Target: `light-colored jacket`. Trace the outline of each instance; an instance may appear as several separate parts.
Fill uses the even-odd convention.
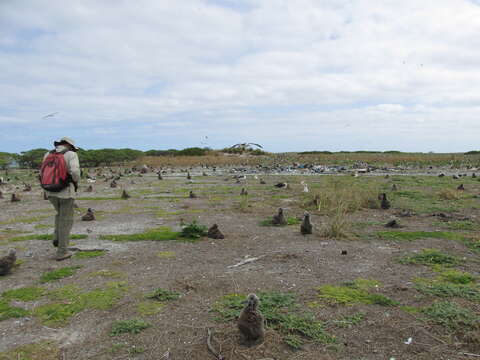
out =
[[[67,167],[67,171],[71,176],[73,181],[78,184],[80,180],[80,170],[79,159],[77,153],[72,151],[68,151],[64,153],[64,157]],[[59,192],[55,192],[45,191],[48,197],[50,196],[55,197],[67,199],[65,198],[75,198],[75,189],[73,183],[70,183],[67,187]],[[62,152],[57,146],[56,151],[58,152]],[[49,152],[45,154],[44,159],[45,160],[49,153]]]

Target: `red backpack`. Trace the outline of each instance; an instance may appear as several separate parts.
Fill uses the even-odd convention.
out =
[[[43,162],[41,166],[40,173],[40,181],[41,187],[45,190],[52,192],[59,192],[64,189],[69,185],[71,179],[68,173],[67,169],[67,165],[64,158],[64,154],[57,152],[53,149],[48,155]]]

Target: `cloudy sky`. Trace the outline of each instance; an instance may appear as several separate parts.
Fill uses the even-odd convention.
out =
[[[38,147],[50,147],[53,139],[69,135],[83,148],[130,147],[144,150],[206,146],[221,148],[240,142],[259,142],[269,151],[334,150],[387,150],[456,152],[480,148],[480,0],[134,0],[0,0],[0,151],[16,152]],[[55,117],[41,118],[55,112]]]

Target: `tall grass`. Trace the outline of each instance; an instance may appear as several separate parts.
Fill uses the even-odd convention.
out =
[[[324,237],[337,239],[346,238],[350,237],[351,233],[350,234],[351,224],[348,215],[344,207],[340,206],[333,215],[330,216],[326,223],[322,226],[321,231],[321,235]]]
[[[380,204],[378,197],[380,190],[379,184],[368,182],[370,183],[360,182],[358,179],[349,177],[329,177],[321,189],[313,191],[306,199],[307,205],[311,205],[322,214],[327,215],[338,215],[339,208],[343,213],[352,213],[361,209],[368,208],[379,208]]]

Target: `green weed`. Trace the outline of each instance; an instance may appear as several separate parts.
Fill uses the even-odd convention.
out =
[[[324,285],[319,288],[320,293],[319,297],[333,303],[337,303],[345,305],[351,305],[356,303],[371,304],[376,304],[386,306],[395,306],[399,303],[381,294],[375,293],[371,293],[367,290],[379,284],[371,280],[363,281],[366,279],[358,279],[353,282],[346,283],[342,286]]]
[[[434,323],[441,325],[450,330],[458,330],[461,328],[467,328],[471,329],[478,325],[480,318],[468,309],[463,308],[452,302],[437,302],[422,310],[422,313],[426,315],[428,319]]]
[[[19,236],[13,237],[8,239],[8,241],[13,242],[31,240],[53,240],[53,234],[33,234],[31,235]],[[70,236],[70,240],[74,240],[85,239],[89,236],[85,234],[73,234],[71,235]]]
[[[110,334],[112,336],[116,336],[127,333],[133,334],[137,334],[151,326],[150,324],[142,320],[138,319],[130,319],[132,320],[118,321],[114,322]]]
[[[444,281],[456,284],[469,284],[474,282],[475,281],[475,277],[474,276],[467,272],[463,272],[453,269],[449,269],[447,270],[441,271],[440,276],[440,278]]]
[[[298,306],[295,302],[295,295],[290,293],[264,292],[258,294],[260,299],[260,311],[264,316],[269,327],[273,328],[282,333],[284,341],[289,345],[296,349],[301,347],[306,340],[310,340],[316,342],[326,344],[336,342],[334,337],[325,332],[323,324],[318,321],[310,314],[301,313],[295,312]],[[238,294],[231,294],[223,297],[213,305],[213,310],[220,315],[216,320],[226,321],[230,321],[236,318],[244,307],[243,302],[247,296]]]
[[[463,240],[463,235],[451,232],[446,232],[436,231],[432,232],[424,231],[410,231],[412,232],[404,231],[380,231],[376,233],[378,237],[385,240],[404,241],[411,241],[424,238],[434,238],[452,240]]]
[[[101,235],[100,239],[104,240],[117,241],[162,241],[175,240],[180,238],[181,233],[172,231],[170,227],[162,226],[162,227],[151,229],[141,233],[130,234],[112,235]]]
[[[44,283],[61,279],[67,277],[72,276],[76,271],[82,267],[83,266],[70,266],[68,267],[64,267],[53,271],[47,272],[41,275],[40,282]]]
[[[279,226],[294,225],[302,223],[300,222],[302,221],[294,217],[287,217],[286,220],[287,223],[284,225],[274,225],[271,218],[260,221],[259,225],[262,226]]]
[[[415,288],[422,293],[427,295],[450,298],[453,297],[457,297],[475,301],[480,301],[480,288],[477,284],[466,283],[468,284],[450,282],[441,277],[431,279],[419,278],[415,279]]]
[[[203,225],[199,224],[194,220],[193,222],[183,227],[180,236],[183,238],[190,239],[195,240],[193,239],[198,239],[202,237],[207,235],[207,227]]]
[[[143,316],[149,316],[154,315],[160,312],[165,306],[165,304],[157,302],[146,301],[138,304],[137,309],[138,313]]]
[[[164,289],[160,288],[157,289],[149,293],[145,296],[146,298],[156,300],[161,302],[177,300],[179,298],[180,298],[181,294],[177,292]]]
[[[176,254],[174,251],[161,251],[157,253],[157,256],[161,258],[174,258]]]
[[[359,312],[352,315],[346,316],[339,320],[334,320],[333,323],[334,324],[339,327],[344,328],[350,328],[359,324],[364,319],[365,315],[365,313]]]
[[[103,277],[116,278],[120,278],[125,277],[125,273],[104,269],[98,271],[89,273],[87,276],[90,277]]]
[[[80,251],[75,254],[75,257],[78,258],[82,259],[86,258],[90,258],[102,256],[107,252],[104,250],[97,250],[95,251]]]
[[[50,341],[44,341],[37,343],[24,345],[20,346],[8,351],[4,352],[0,352],[0,359],[3,360],[58,360],[61,356],[59,347],[54,343]]]
[[[121,299],[122,295],[126,289],[125,283],[120,282],[108,283],[106,288],[96,289],[82,293],[80,289],[72,285],[67,286],[63,288],[55,290],[49,293],[49,298],[63,302],[42,305],[34,309],[33,313],[41,319],[42,323],[48,326],[60,327],[66,325],[71,317],[80,312],[86,309],[91,309],[106,310],[110,308]]]
[[[436,249],[423,249],[421,253],[410,256],[406,256],[399,260],[401,264],[411,264],[434,265],[440,265],[450,267],[457,265],[461,263],[460,259],[452,255],[446,254]]]
[[[22,308],[13,306],[10,306],[7,300],[0,300],[0,321],[2,321],[11,318],[18,318],[27,316],[31,313],[30,312]]]
[[[4,291],[1,296],[5,299],[10,300],[15,300],[24,301],[24,302],[37,300],[45,294],[45,289],[40,287],[25,287],[21,288]]]

